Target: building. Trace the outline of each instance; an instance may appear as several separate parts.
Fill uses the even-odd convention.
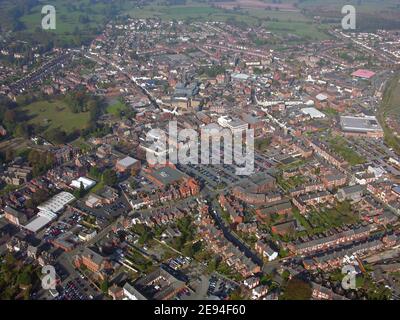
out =
[[[1,178],[3,180],[8,184],[18,186],[28,182],[32,177],[32,168],[27,166],[15,165],[10,165],[4,172]]]
[[[26,215],[13,208],[9,206],[7,206],[3,209],[5,216],[5,218],[12,223],[18,226],[23,225],[24,225],[27,223],[27,219]]]
[[[290,213],[292,210],[292,206],[289,200],[284,200],[280,201],[274,202],[267,206],[262,208],[256,209],[256,214],[260,219],[264,219],[274,214],[278,214],[282,215]]]
[[[313,240],[305,242],[296,245],[291,249],[297,254],[309,254],[313,252],[320,251],[325,251],[330,248],[347,243],[350,243],[356,240],[360,240],[364,239],[368,237],[371,231],[370,227],[359,227],[361,228],[341,232],[334,235]]]
[[[120,287],[115,284],[109,288],[108,293],[113,299],[114,300],[122,300],[124,298],[125,294],[124,289]]]
[[[269,260],[267,261],[272,261],[276,259],[278,256],[278,252],[274,251],[270,246],[263,241],[261,240],[259,240],[255,245],[255,250],[265,258]]]
[[[129,156],[117,161],[116,166],[116,170],[119,172],[127,172],[127,171],[132,169],[133,168],[139,170],[141,165],[140,166],[140,161]]]
[[[168,270],[168,267],[162,265],[161,267],[136,281],[133,286],[129,285],[126,287],[124,285],[124,294],[126,290],[126,296],[131,300],[169,300],[174,298],[179,292],[183,290],[186,286],[185,282],[177,278],[173,273]]]
[[[37,232],[52,221],[56,219],[59,213],[69,204],[75,200],[75,197],[70,193],[63,191],[54,196],[42,204],[38,206],[39,212],[36,217],[23,227],[30,232],[36,233]]]
[[[149,300],[144,296],[140,293],[140,292],[127,282],[123,287],[123,293],[126,300]]]
[[[70,185],[72,187],[76,189],[78,189],[83,185],[84,190],[87,190],[93,187],[96,183],[96,182],[88,178],[84,177],[81,177],[77,179],[72,181]]]
[[[231,130],[232,134],[246,132],[244,131],[248,129],[248,124],[242,120],[237,118],[232,118],[228,116],[223,116],[219,118],[218,117],[217,123],[222,127],[227,128]]]
[[[363,79],[367,79],[367,80],[372,78],[375,74],[374,72],[369,70],[363,69],[359,69],[357,70],[351,74],[354,78],[355,77]]]
[[[111,265],[108,259],[104,257],[92,249],[87,247],[85,247],[82,252],[75,257],[74,263],[77,268],[84,266],[92,272],[100,279],[104,279],[106,275],[104,274],[107,270],[111,269]]]
[[[321,119],[326,117],[326,115],[315,108],[311,107],[307,107],[309,108],[302,108],[301,111],[303,113],[310,116],[313,119]]]
[[[355,185],[353,186],[349,186],[339,189],[336,195],[336,198],[340,201],[350,200],[351,201],[356,202],[362,199],[363,196],[365,191],[365,186],[359,185]]]
[[[359,117],[351,116],[340,116],[340,124],[343,131],[351,135],[364,135],[372,137],[379,138],[383,137],[383,130],[377,120],[375,116],[357,116]]]

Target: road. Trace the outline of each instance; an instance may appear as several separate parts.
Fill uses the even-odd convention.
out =
[[[226,239],[231,242],[236,246],[244,253],[246,257],[250,258],[253,262],[260,266],[263,266],[263,261],[245,244],[233,234],[229,228],[225,224],[221,216],[221,210],[218,204],[215,199],[211,200],[213,205],[209,212],[216,222],[222,231]],[[215,208],[216,213],[213,212],[212,208]]]

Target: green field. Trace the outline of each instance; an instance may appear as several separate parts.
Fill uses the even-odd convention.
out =
[[[77,0],[72,2],[76,7],[72,7],[69,1],[55,0],[50,3],[56,8],[56,29],[47,31],[68,38],[78,31],[84,33],[89,29],[94,28],[101,28],[105,21],[105,17],[102,11],[107,9],[106,5],[99,3],[94,4],[91,5],[89,0]],[[24,16],[20,19],[25,25],[28,30],[34,30],[41,27],[42,16],[41,11],[42,5],[36,6],[38,7],[33,8],[30,14]],[[85,18],[87,21],[83,22]]]
[[[244,23],[251,26],[264,25],[267,29],[283,34],[291,33],[303,38],[314,40],[324,39],[328,37],[324,32],[318,29],[316,25],[311,23],[312,19],[300,12],[286,12],[274,10],[256,9],[239,9],[231,10],[214,7],[207,3],[200,3],[193,0],[189,1],[184,5],[166,5],[165,1],[149,1],[144,5],[137,7],[137,2],[122,0],[110,2],[93,2],[89,0],[73,0],[69,1],[55,0],[51,4],[56,8],[56,29],[45,31],[50,35],[55,36],[57,40],[66,43],[76,43],[91,38],[101,30],[107,22],[119,15],[128,15],[134,18],[152,18],[156,17],[166,20],[181,20],[191,23],[195,21],[234,21],[238,23]],[[41,9],[48,2],[41,0],[39,5],[25,11],[17,20],[23,23],[22,34],[31,34],[41,30],[41,22],[42,18]],[[7,18],[7,14],[13,6],[13,1],[5,0],[0,6],[2,10],[0,14],[0,25],[6,29],[12,28],[13,22]]]
[[[68,133],[72,132],[75,129],[82,129],[86,127],[88,123],[90,114],[89,112],[79,113],[72,113],[66,104],[61,101],[54,100],[52,101],[39,101],[22,108],[22,110],[29,118],[28,123],[36,124],[45,127],[47,130],[57,128],[64,130]]]
[[[184,20],[189,22],[194,21],[235,21],[245,23],[249,25],[264,25],[266,29],[279,34],[286,35],[290,33],[306,39],[315,40],[326,39],[330,37],[320,29],[307,17],[300,12],[285,12],[273,10],[255,9],[251,9],[229,10],[211,7],[207,4],[196,4],[191,2],[184,6],[174,6],[152,5],[141,8],[135,8],[127,12],[131,17],[142,18],[158,17],[165,20]]]
[[[345,5],[352,5],[356,8],[356,12],[371,13],[384,10],[388,10],[399,9],[398,4],[400,3],[396,0],[384,0],[386,1],[378,0],[363,0],[359,1],[355,0],[336,0],[332,1],[322,0],[304,0],[299,3],[299,8],[311,9],[316,8],[323,7],[324,10],[328,10],[337,11],[340,16],[341,8]]]
[[[385,142],[391,147],[395,150],[400,153],[400,140],[386,124],[386,119],[390,118],[393,119],[397,119],[398,122],[400,122],[400,110],[398,106],[400,105],[400,76],[398,75],[389,81],[385,90],[382,102],[377,116],[378,120],[382,127],[384,131],[385,137]]]
[[[46,31],[63,44],[76,44],[90,40],[96,34],[101,31],[107,22],[120,15],[142,18],[158,17],[165,20],[183,20],[191,23],[196,20],[207,21],[234,21],[251,25],[262,25],[274,32],[285,34],[290,33],[309,40],[321,40],[329,37],[323,30],[329,26],[331,22],[321,25],[312,23],[314,15],[336,19],[335,25],[342,19],[341,7],[346,4],[355,5],[358,14],[363,14],[360,18],[360,24],[365,24],[365,20],[370,20],[375,14],[377,18],[386,17],[392,21],[396,21],[400,16],[400,3],[396,0],[381,1],[377,0],[335,0],[331,1],[323,0],[282,0],[281,3],[294,3],[298,5],[299,11],[291,12],[253,8],[222,9],[212,6],[212,2],[189,0],[183,5],[167,5],[167,1],[161,0],[150,0],[143,2],[127,0],[102,1],[82,0],[54,0],[49,3],[44,0],[40,0],[39,5],[27,9],[22,0],[2,0],[0,4],[0,27],[9,30],[15,28],[16,24],[23,23],[19,28],[23,35],[31,35],[41,29],[41,22],[42,18],[41,9],[44,4],[51,4],[56,8],[57,18],[57,29]],[[14,14],[12,9],[17,7],[23,10],[22,16]],[[271,0],[260,0],[269,3],[275,3]],[[374,21],[372,26],[376,26],[378,22]],[[370,18],[361,19],[366,16]]]

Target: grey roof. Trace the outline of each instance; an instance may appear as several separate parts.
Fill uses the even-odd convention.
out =
[[[126,157],[118,161],[117,164],[122,165],[120,166],[128,167],[136,163],[137,161],[138,163],[138,160],[128,156],[129,157]]]
[[[185,174],[178,170],[170,167],[164,167],[153,172],[152,175],[153,176],[164,184],[166,185],[171,184],[181,179],[185,176]]]
[[[137,300],[148,300],[145,296],[141,294],[138,290],[128,283],[125,283],[125,286],[124,284],[123,289],[127,291],[131,294],[137,298]]]
[[[340,123],[343,131],[348,131],[361,132],[365,132],[382,131],[382,129],[376,118],[373,116],[358,117],[348,116],[344,116],[340,117]]]

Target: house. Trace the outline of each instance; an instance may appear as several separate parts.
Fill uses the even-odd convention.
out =
[[[255,247],[256,252],[257,252],[263,256],[261,257],[268,259],[268,261],[272,261],[276,259],[278,256],[278,252],[274,251],[270,246],[263,241],[261,240],[260,240],[256,242]]]
[[[125,283],[125,284],[123,287],[123,293],[126,300],[149,300],[144,296],[136,289],[131,285],[129,283]]]
[[[252,298],[253,300],[257,300],[264,296],[268,293],[268,286],[264,285],[260,285],[252,290]]]
[[[292,210],[292,206],[290,202],[290,201],[285,199],[280,201],[274,202],[265,207],[260,208],[256,210],[256,215],[261,219],[263,219],[269,216],[274,214],[278,214],[282,215],[290,213]]]
[[[5,128],[1,125],[0,126],[0,136],[6,136],[7,134],[7,132]]]
[[[252,289],[256,287],[260,283],[260,279],[257,277],[253,277],[255,276],[247,278],[243,282],[244,284],[247,288]]]
[[[123,299],[125,295],[124,293],[124,289],[120,287],[115,284],[109,288],[108,293],[113,299],[114,300],[121,300]]]
[[[365,191],[365,187],[361,185],[353,185],[355,186],[350,186],[339,189],[337,193],[336,192],[336,197],[339,201],[343,202],[341,201],[349,200],[353,202],[356,202],[361,200],[363,196]]]
[[[105,279],[104,278],[103,270],[104,271],[111,268],[111,266],[107,258],[103,257],[92,249],[86,247],[83,251],[75,257],[75,266],[79,268],[82,265],[89,269],[92,272],[101,279]]]
[[[5,218],[12,223],[18,226],[23,225],[25,225],[28,221],[26,215],[9,206],[6,206],[3,210],[5,214]]]

